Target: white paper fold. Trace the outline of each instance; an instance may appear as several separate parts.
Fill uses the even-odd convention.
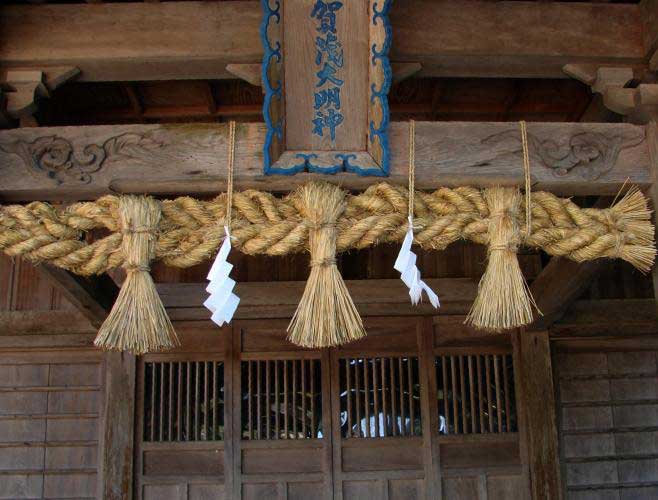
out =
[[[238,306],[240,299],[232,292],[236,282],[228,277],[233,267],[227,260],[231,247],[230,238],[230,234],[227,226],[225,226],[225,238],[207,277],[209,283],[206,290],[210,295],[203,304],[212,313],[211,320],[219,326],[230,322]]]
[[[432,305],[436,308],[440,307],[439,299],[437,295],[421,278],[420,272],[416,265],[417,255],[410,250],[413,242],[413,232],[412,219],[409,217],[409,227],[403,241],[401,249],[394,264],[394,268],[401,273],[401,279],[409,289],[409,294],[413,305],[420,303],[422,299],[422,293],[424,290]]]

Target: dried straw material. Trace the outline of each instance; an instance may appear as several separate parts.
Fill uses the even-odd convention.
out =
[[[120,198],[118,210],[120,218],[122,241],[121,246],[125,259],[122,267],[126,270],[126,278],[110,313],[101,327],[95,340],[95,345],[104,349],[127,351],[140,354],[178,346],[179,341],[159,296],[152,278],[149,273],[149,265],[155,254],[156,233],[160,222],[161,212],[159,202],[149,197],[124,196]]]
[[[465,322],[481,329],[498,331],[519,327],[533,322],[533,308],[537,308],[520,268],[517,257],[517,251],[521,238],[518,218],[521,202],[521,194],[517,188],[496,188],[487,189],[484,196],[490,211],[488,231],[488,264],[479,284],[477,296]]]
[[[345,194],[339,187],[326,183],[310,183],[303,186],[293,195],[294,201],[309,228],[308,248],[311,255],[311,271],[301,300],[288,328],[288,339],[295,344],[305,347],[316,348],[335,346],[359,339],[366,334],[360,317],[343,280],[336,266],[336,253],[337,221],[345,209]]]

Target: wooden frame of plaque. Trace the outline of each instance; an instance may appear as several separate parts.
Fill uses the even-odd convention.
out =
[[[391,40],[391,29],[388,18],[391,0],[261,0],[263,11],[261,38],[264,48],[262,79],[265,94],[263,112],[267,130],[264,146],[264,173],[291,175],[300,172],[331,174],[349,172],[367,176],[388,176],[390,157],[388,139],[389,114],[388,97],[392,74],[388,56]]]

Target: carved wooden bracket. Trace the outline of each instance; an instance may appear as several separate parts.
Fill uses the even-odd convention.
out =
[[[600,67],[596,69],[586,66],[569,64],[564,66],[564,72],[590,86],[593,92],[602,94],[604,105],[610,110],[627,117],[628,121],[635,123],[647,123],[658,109],[658,84],[641,84],[634,88],[625,87],[633,80],[634,74],[631,68]]]
[[[33,68],[9,68],[0,70],[0,88],[4,89],[5,103],[0,102],[2,112],[11,119],[19,119],[31,116],[36,112],[39,99],[49,97],[52,91],[66,82],[76,77],[80,72],[77,67],[63,66],[65,67]],[[10,125],[10,120],[0,120],[0,126],[6,127]]]
[[[241,64],[228,64],[226,67],[227,72],[244,81],[255,86],[262,86],[262,82],[261,75],[262,71],[261,64],[254,64],[245,63]],[[402,81],[414,76],[422,70],[422,65],[417,62],[392,62],[391,65],[393,75],[392,79],[394,83]]]

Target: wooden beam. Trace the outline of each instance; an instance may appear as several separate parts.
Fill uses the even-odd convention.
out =
[[[515,382],[517,386],[517,403],[520,420],[519,426],[523,437],[525,454],[524,463],[529,466],[532,500],[557,500],[562,499],[556,418],[555,397],[549,336],[547,331],[532,332],[523,331],[512,333],[515,361]]]
[[[226,2],[168,2],[155,5],[147,3],[82,5],[13,5],[0,7],[0,66],[33,65],[72,65],[82,69],[81,79],[88,81],[118,81],[172,79],[204,79],[233,78],[227,64],[260,64],[262,53],[258,30],[261,19],[261,4],[251,1]],[[563,65],[571,62],[646,67],[647,61],[641,9],[638,5],[532,2],[469,2],[409,0],[393,3],[391,14],[394,43],[391,54],[393,62],[414,62],[422,65],[421,76],[517,77],[565,77],[561,70]]]
[[[623,337],[635,335],[655,335],[658,330],[658,317],[654,300],[650,299],[608,299],[604,300],[578,300],[567,311],[562,318],[551,326],[551,337],[560,338],[616,337]]]
[[[276,318],[291,318],[296,309],[306,284],[303,280],[292,282],[243,282],[236,285],[235,293],[242,299],[233,319]],[[400,279],[380,279],[378,280],[347,280],[346,284],[358,310],[364,316],[388,315],[399,316],[436,315],[437,311],[426,301],[415,307],[411,305],[407,289]],[[177,283],[175,284],[158,284],[157,288],[170,317],[174,321],[209,320],[209,313],[202,305],[207,297],[204,283]],[[441,297],[441,307],[438,313],[445,314],[465,314],[469,310],[477,291],[477,282],[464,277],[463,279],[429,279],[425,280]]]
[[[79,313],[73,311],[55,310],[39,311],[31,310],[29,311],[0,311],[0,336],[6,336],[21,335],[25,336],[38,335],[71,335],[96,333],[96,330],[87,319]]]
[[[565,314],[567,308],[584,293],[604,265],[603,259],[579,263],[565,259],[553,257],[531,285],[531,292],[542,314],[529,328],[533,330],[546,329]]]
[[[75,275],[63,269],[47,264],[38,265],[39,273],[52,283],[77,310],[95,327],[100,326],[105,319],[111,308],[118,293],[118,289],[109,276],[105,275],[92,278],[86,278]]]
[[[227,124],[135,125],[17,129],[0,132],[0,163],[3,169],[0,197],[2,201],[93,199],[108,192],[139,193],[147,192],[165,195],[184,193],[212,194],[225,189],[227,158]],[[615,194],[626,180],[645,188],[651,184],[649,150],[644,127],[629,124],[531,123],[528,128],[532,158],[533,190],[548,190],[561,194]],[[416,188],[432,189],[442,186],[476,185],[523,185],[522,151],[518,123],[436,122],[417,122],[416,127]],[[285,192],[311,179],[324,179],[354,190],[364,189],[379,179],[346,174],[327,176],[301,174],[293,176],[263,176],[262,154],[265,126],[258,123],[244,123],[237,126],[235,184],[238,189],[253,188]],[[392,158],[389,182],[407,185],[408,123],[392,122],[390,136]],[[41,153],[49,148],[66,153],[51,157]]]
[[[658,0],[642,0],[639,5],[643,24],[643,40],[646,54],[651,57],[658,49]]]
[[[546,329],[563,316],[566,311],[588,288],[597,274],[602,270],[606,263],[606,259],[599,259],[578,263],[565,258],[553,257],[531,284],[531,292],[542,315],[536,319],[529,329],[536,330]],[[593,206],[595,208],[605,208],[608,201],[604,198],[599,198]]]
[[[646,127],[651,160],[651,171],[653,182],[650,192],[653,203],[654,213],[654,223],[656,230],[655,235],[658,236],[658,215],[656,209],[658,206],[658,105],[649,110],[650,120]],[[658,311],[658,269],[656,265],[652,270],[652,275],[654,294],[654,298],[656,302],[656,311]]]
[[[100,457],[99,486],[99,498],[110,500],[126,500],[132,498],[133,471],[133,448],[135,400],[136,357],[130,353],[108,352],[105,356],[105,395]]]

